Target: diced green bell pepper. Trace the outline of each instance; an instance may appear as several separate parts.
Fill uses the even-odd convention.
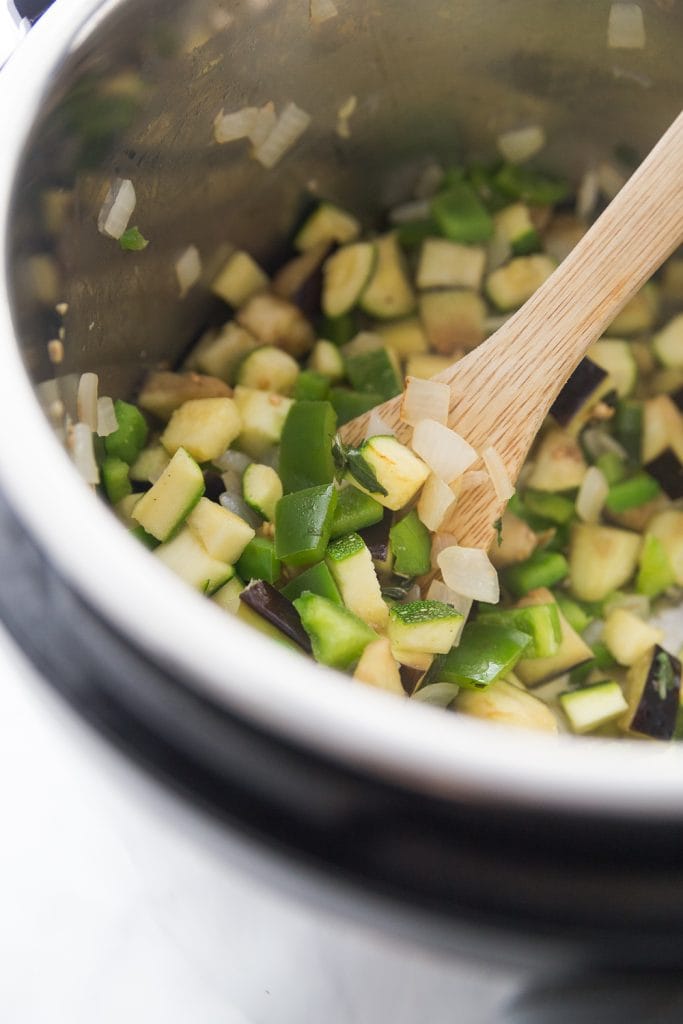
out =
[[[389,534],[390,545],[394,558],[393,571],[398,575],[410,578],[423,575],[431,569],[431,535],[419,518],[414,509],[402,519],[391,527]]]
[[[324,597],[341,606],[343,602],[336,584],[325,562],[319,562],[306,569],[282,588],[282,592],[289,600],[293,601],[307,591]]]
[[[274,543],[270,538],[262,537],[254,537],[247,545],[236,565],[237,571],[240,578],[247,581],[257,579],[264,580],[272,584],[276,582],[280,575],[281,569],[281,562],[276,556]]]
[[[129,475],[130,467],[128,463],[118,457],[108,456],[103,461],[101,467],[101,476],[106,495],[111,503],[115,505],[123,498],[132,493],[132,485]]]
[[[423,684],[442,682],[454,683],[467,689],[486,689],[489,685],[510,672],[532,643],[531,636],[512,627],[474,621],[465,625],[458,645],[447,654],[437,658],[424,677]]]
[[[114,403],[115,413],[118,425],[117,429],[104,438],[104,445],[107,455],[118,458],[129,464],[133,463],[146,443],[148,432],[148,428],[145,418],[137,407],[129,403],[117,399]]]
[[[502,193],[514,199],[518,199],[536,205],[554,205],[566,198],[568,191],[568,186],[566,182],[555,179],[525,167],[506,163],[502,165],[496,173],[493,180],[496,188]]]
[[[340,426],[354,418],[382,403],[383,397],[378,393],[364,393],[345,388],[330,388],[329,399],[337,415]]]
[[[637,591],[649,597],[656,597],[674,584],[676,580],[670,559],[664,546],[659,538],[651,534],[647,534],[644,539],[639,560],[639,567],[636,584]]]
[[[293,403],[287,415],[281,435],[278,471],[285,493],[294,492],[319,485],[331,483],[335,475],[335,468],[332,452],[332,442],[336,429],[336,414],[328,401],[304,401]]]
[[[543,605],[531,605],[527,607],[479,612],[476,621],[493,625],[511,627],[527,634],[531,639],[532,645],[524,656],[530,658],[541,658],[554,656],[559,649],[562,636],[558,606],[554,602]]]
[[[523,494],[523,503],[529,511],[545,520],[562,525],[571,521],[575,514],[575,505],[572,500],[560,494],[542,491],[526,490]]]
[[[626,451],[630,461],[635,465],[640,465],[642,458],[642,435],[643,413],[642,403],[633,400],[618,401],[613,421],[613,425],[615,437]]]
[[[402,388],[402,381],[387,349],[383,347],[365,352],[361,352],[350,356],[345,361],[347,375],[354,389],[358,392],[380,394],[382,402],[400,394]]]
[[[349,533],[355,533],[381,521],[384,514],[384,509],[382,505],[369,495],[350,484],[339,491],[337,504],[332,525],[331,538],[334,539]]]
[[[477,243],[486,241],[492,237],[494,228],[492,217],[477,195],[471,185],[463,180],[451,182],[447,188],[436,195],[431,204],[431,214],[443,235],[451,240],[462,243]]]
[[[311,487],[284,495],[277,504],[275,514],[275,553],[278,558],[293,566],[305,566],[321,560],[328,544],[333,520],[338,498],[334,485]]]
[[[654,499],[661,493],[661,489],[657,481],[645,472],[641,472],[610,487],[605,503],[606,510],[617,514],[632,508],[638,507]]]
[[[561,612],[564,616],[569,624],[577,633],[581,634],[594,619],[594,616],[583,606],[560,591],[557,591],[554,596]]]
[[[327,398],[330,388],[330,379],[324,375],[313,370],[304,370],[299,374],[294,387],[293,398],[298,401],[321,401]]]
[[[356,664],[367,645],[377,638],[377,634],[359,618],[345,608],[322,596],[309,592],[305,592],[293,602],[301,618],[302,623],[311,640],[314,658],[320,663],[343,670],[350,670]]]
[[[606,452],[598,457],[595,464],[602,473],[610,486],[618,483],[623,480],[627,473],[627,469],[623,459],[613,452]]]
[[[569,573],[569,565],[564,555],[555,551],[542,550],[535,552],[525,561],[509,567],[504,571],[503,576],[504,585],[516,597],[521,597],[530,591],[539,588],[551,588],[566,577]]]
[[[320,324],[319,338],[331,341],[338,346],[344,345],[348,342],[359,332],[353,312],[350,312],[336,317],[323,317]]]

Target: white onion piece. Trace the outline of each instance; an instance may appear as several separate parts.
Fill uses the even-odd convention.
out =
[[[612,163],[608,161],[602,161],[597,170],[598,178],[600,189],[605,196],[610,200],[614,198],[625,184],[626,178],[622,172]]]
[[[257,529],[261,525],[262,521],[256,512],[248,506],[240,494],[231,491],[227,491],[219,496],[219,501],[220,505],[239,517],[249,524],[253,529]]]
[[[642,9],[638,4],[632,3],[616,2],[611,5],[609,13],[607,37],[607,46],[612,49],[644,49],[646,42],[646,36]]]
[[[461,485],[462,491],[465,492],[490,483],[491,479],[489,472],[482,470],[466,472],[462,478]]]
[[[422,488],[418,502],[417,509],[418,517],[427,529],[433,532],[437,531],[443,522],[447,514],[457,500],[453,490],[438,476],[431,474]]]
[[[201,276],[201,260],[199,251],[195,245],[189,245],[178,258],[175,263],[175,269],[180,291],[180,297],[184,298],[192,287],[194,286]]]
[[[310,0],[309,11],[310,22],[313,24],[321,24],[337,16],[338,11],[336,6],[332,0]]]
[[[582,435],[582,442],[586,450],[593,460],[597,460],[601,455],[609,453],[614,454],[620,458],[627,459],[627,452],[619,442],[611,435],[599,427],[592,427],[585,430]]]
[[[99,213],[97,223],[98,231],[115,239],[119,239],[126,229],[136,204],[136,196],[133,184],[130,179],[116,178],[109,189]]]
[[[598,522],[608,494],[609,486],[604,474],[596,466],[591,466],[587,471],[579,488],[575,505],[577,514],[585,523],[594,523]]]
[[[223,472],[233,471],[242,475],[252,461],[244,452],[228,449],[212,461],[217,468]]]
[[[73,462],[80,475],[86,483],[94,485],[99,483],[99,471],[95,456],[93,442],[93,434],[88,424],[79,422],[71,427],[69,434],[70,446]]]
[[[351,131],[349,122],[357,107],[357,96],[351,95],[342,103],[337,112],[337,119],[336,132],[342,138],[347,139],[351,137]]]
[[[364,436],[364,440],[377,436],[395,436],[395,431],[380,414],[380,413],[373,409],[370,414],[367,423]]]
[[[442,550],[437,559],[437,563],[447,586],[462,596],[494,604],[499,601],[499,582],[497,573],[484,551],[478,548],[469,548],[453,546]]]
[[[445,170],[440,164],[433,162],[427,165],[420,174],[414,189],[414,194],[417,199],[428,199],[434,196],[440,188],[445,176]]]
[[[598,203],[600,185],[598,171],[594,168],[586,171],[582,178],[577,191],[576,207],[575,210],[577,217],[582,220],[589,220],[592,216]]]
[[[269,101],[258,109],[256,118],[253,126],[248,135],[250,141],[254,147],[260,146],[266,139],[272,131],[276,123],[277,119],[273,102]]]
[[[96,431],[97,427],[98,377],[95,373],[86,372],[81,375],[78,386],[77,395],[77,416],[79,421],[88,425],[92,432]]]
[[[311,119],[310,115],[291,101],[285,108],[277,120],[272,130],[261,144],[256,146],[254,153],[255,159],[267,169],[271,169],[279,162],[289,149],[293,147],[309,126]]]
[[[413,451],[421,457],[435,474],[439,476],[447,483],[462,475],[478,458],[476,451],[458,434],[434,419],[422,419],[414,428],[411,444]]]
[[[99,437],[105,437],[118,430],[118,422],[116,417],[114,403],[110,396],[103,396],[98,398],[97,403],[97,421],[96,432]]]
[[[400,416],[401,420],[413,426],[426,419],[435,421],[443,425],[447,424],[451,394],[450,387],[445,383],[408,376],[401,403]]]
[[[498,451],[492,446],[487,446],[482,452],[482,457],[494,487],[497,497],[502,501],[507,501],[515,492],[515,488],[511,481],[506,469],[505,465]]]
[[[444,549],[457,545],[458,541],[457,537],[453,533],[444,532],[434,534],[432,538],[431,553],[431,564],[434,569],[438,568],[438,558],[440,554]]]
[[[426,599],[439,601],[450,605],[463,615],[466,621],[470,613],[473,602],[471,598],[465,597],[451,590],[445,583],[438,579],[433,579],[426,593]]]
[[[405,594],[405,599],[406,603],[417,601],[421,599],[421,594],[420,587],[415,583]]]
[[[538,125],[533,125],[503,133],[497,137],[497,146],[504,159],[512,163],[521,164],[535,155],[544,148],[546,142],[545,133],[542,127]]]
[[[393,224],[402,224],[429,218],[431,205],[428,199],[417,199],[402,204],[392,209],[389,214],[389,221]]]
[[[214,138],[217,143],[222,144],[249,137],[254,128],[259,115],[259,109],[255,107],[244,107],[237,111],[226,114],[221,110],[214,120]]]

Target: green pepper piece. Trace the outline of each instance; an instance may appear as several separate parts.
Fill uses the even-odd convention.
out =
[[[376,633],[363,621],[347,609],[317,594],[305,592],[293,602],[304,627],[310,638],[315,659],[319,662],[343,670],[350,670],[356,664],[367,645],[376,639]]]
[[[529,511],[545,520],[562,525],[571,521],[575,514],[575,505],[572,500],[560,494],[542,491],[526,490],[523,495],[523,503]]]
[[[550,177],[528,168],[510,164],[503,164],[496,173],[494,177],[494,184],[498,190],[513,199],[518,199],[536,205],[554,205],[566,198],[568,191],[567,183]]]
[[[277,557],[293,566],[305,566],[321,560],[329,541],[331,528],[337,503],[337,490],[331,485],[312,487],[284,495],[277,504],[275,514],[275,552]]]
[[[416,248],[427,238],[436,236],[440,234],[439,228],[435,220],[427,218],[418,220],[410,221],[397,225],[395,231],[398,242],[403,249],[411,250]]]
[[[129,465],[133,463],[146,443],[148,432],[147,422],[138,407],[118,399],[114,403],[115,412],[118,428],[104,439],[104,445],[107,455],[121,459]]]
[[[237,571],[240,578],[247,581],[255,579],[265,580],[273,585],[280,576],[281,568],[281,563],[276,555],[274,542],[270,538],[262,537],[254,537],[247,545],[236,565]]]
[[[602,473],[610,486],[618,483],[623,480],[626,475],[627,471],[624,461],[620,456],[613,452],[605,452],[597,458],[595,465]]]
[[[529,635],[512,627],[476,621],[465,625],[458,645],[447,654],[437,658],[423,678],[423,685],[440,682],[454,683],[467,689],[485,689],[498,679],[508,674],[533,642]]]
[[[493,219],[471,186],[465,180],[452,182],[448,188],[435,196],[431,204],[431,213],[442,234],[453,241],[464,243],[477,243],[486,241],[492,237],[494,228]]]
[[[382,403],[384,397],[377,393],[363,393],[340,387],[330,389],[329,399],[337,415],[339,426]]]
[[[334,539],[349,533],[355,533],[362,529],[374,525],[382,520],[384,513],[384,507],[373,498],[352,485],[348,485],[339,491],[337,505],[332,525],[331,538]]]
[[[336,584],[325,562],[319,562],[306,569],[282,588],[281,592],[292,602],[306,592],[317,594],[339,605],[344,605]]]
[[[359,392],[379,394],[382,401],[387,400],[401,393],[404,384],[387,348],[382,347],[365,352],[361,352],[348,357],[345,361],[346,373],[354,389]]]
[[[660,539],[652,534],[647,534],[644,539],[639,561],[639,567],[636,584],[636,591],[649,597],[655,597],[663,592],[675,583],[675,577],[669,557]]]
[[[642,403],[634,400],[625,400],[617,403],[613,422],[615,437],[626,451],[630,461],[638,466],[642,460],[642,428],[643,412]]]
[[[331,483],[335,474],[335,467],[332,455],[332,442],[336,429],[336,414],[328,401],[304,401],[293,403],[284,424],[281,437],[278,470],[285,493],[298,491],[318,485]]]
[[[575,600],[570,598],[560,591],[554,594],[559,609],[571,627],[579,634],[583,632],[594,618],[585,607]]]
[[[103,461],[101,467],[101,476],[106,495],[113,506],[123,498],[132,493],[132,486],[129,476],[130,467],[128,463],[118,457],[108,456]]]
[[[393,569],[396,574],[408,578],[422,575],[430,571],[431,565],[431,535],[419,518],[414,509],[402,519],[391,527],[389,534],[390,546],[395,559]]]
[[[534,552],[526,561],[508,567],[503,574],[503,580],[506,587],[517,599],[530,591],[539,588],[551,588],[569,574],[569,565],[564,555],[559,552],[542,550]]]
[[[336,317],[323,317],[320,324],[319,337],[323,339],[328,340],[339,346],[343,345],[350,341],[358,332],[354,313],[350,312]]]
[[[632,508],[638,507],[656,498],[662,492],[659,484],[648,474],[643,471],[629,478],[611,486],[604,505],[610,512],[618,514]]]
[[[317,371],[309,370],[304,370],[299,375],[294,387],[293,398],[299,401],[321,401],[327,398],[330,388],[330,379]]]
[[[532,641],[532,647],[526,652],[525,657],[532,658],[550,657],[557,654],[562,637],[560,619],[557,605],[554,602],[542,605],[531,605],[521,608],[479,611],[476,621],[486,623],[514,628],[530,636]]]
[[[499,190],[495,182],[496,167],[492,169],[479,165],[472,165],[468,171],[468,179],[474,188],[477,194],[491,212],[497,212],[510,204],[510,198]]]

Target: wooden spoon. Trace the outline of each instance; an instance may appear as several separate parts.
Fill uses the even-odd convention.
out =
[[[492,444],[501,456],[511,480],[515,482],[532,443],[555,398],[592,343],[596,341],[623,306],[683,240],[683,114],[680,114],[623,188],[552,275],[516,313],[475,350],[433,378],[452,386],[448,424],[478,450]],[[504,508],[489,481],[464,492],[440,529],[454,534],[462,546],[488,548],[493,540],[494,524]],[[400,420],[401,395],[376,408],[404,444],[408,442],[413,429]],[[364,439],[369,412],[342,426],[341,435],[347,444],[358,444]]]

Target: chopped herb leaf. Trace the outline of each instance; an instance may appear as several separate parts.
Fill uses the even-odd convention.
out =
[[[127,251],[140,251],[145,249],[149,243],[140,232],[137,225],[126,230],[119,238],[119,243],[122,250]]]
[[[407,593],[411,590],[414,584],[414,578],[412,579],[406,579],[394,585],[382,588],[382,595],[385,599],[401,601],[405,598]]]

